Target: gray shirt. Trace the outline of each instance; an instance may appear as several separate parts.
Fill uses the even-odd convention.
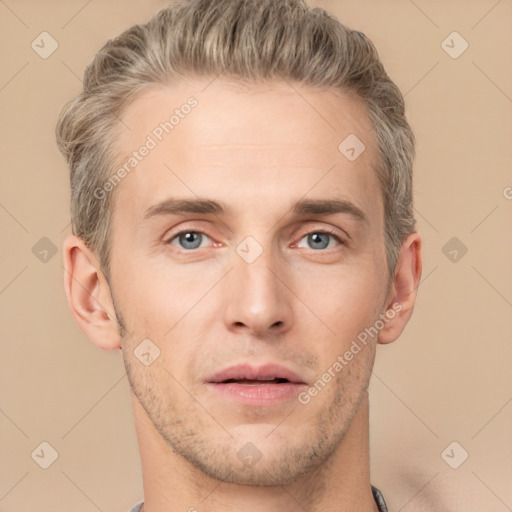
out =
[[[388,512],[388,509],[381,491],[372,485],[372,492],[377,505],[379,509],[379,512]],[[139,512],[143,502],[140,502],[133,507],[130,512]]]

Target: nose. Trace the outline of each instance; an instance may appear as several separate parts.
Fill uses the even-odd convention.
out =
[[[233,259],[233,268],[224,281],[223,295],[226,299],[226,305],[224,309],[224,320],[227,327],[230,331],[262,337],[281,334],[290,328],[292,321],[292,305],[293,295],[287,285],[286,273],[284,264],[277,261],[277,257],[273,255],[271,249],[265,249],[256,260],[249,263],[235,253]]]

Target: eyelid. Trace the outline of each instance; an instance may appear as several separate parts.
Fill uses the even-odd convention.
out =
[[[176,237],[184,233],[193,232],[199,233],[209,237],[211,239],[212,237],[207,234],[204,229],[197,226],[196,222],[199,222],[200,224],[204,224],[204,221],[198,220],[189,220],[187,221],[181,222],[173,227],[166,230],[162,238],[166,243],[169,242]],[[182,226],[185,225],[185,227]]]

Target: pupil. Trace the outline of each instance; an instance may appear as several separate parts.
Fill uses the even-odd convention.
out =
[[[180,241],[185,248],[189,249],[193,249],[199,247],[201,241],[200,238],[200,234],[195,232],[187,232],[189,233],[185,233],[180,236]]]
[[[311,242],[315,245],[316,245],[315,249],[319,248],[319,243],[321,246],[320,248],[326,248],[328,245],[327,235],[322,233],[314,233],[310,235],[309,234]],[[324,237],[323,240],[323,244],[322,241],[322,237]]]

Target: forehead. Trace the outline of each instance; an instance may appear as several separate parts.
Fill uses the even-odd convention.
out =
[[[117,143],[118,149],[136,147],[140,142],[140,134],[155,134],[158,139],[159,125],[171,124],[172,136],[165,139],[179,138],[195,145],[207,144],[248,143],[266,144],[269,150],[274,146],[280,148],[287,143],[307,142],[309,147],[315,146],[321,150],[337,150],[343,136],[352,133],[365,140],[365,144],[373,145],[370,120],[363,100],[354,93],[344,93],[331,89],[326,90],[284,82],[274,82],[267,84],[242,85],[218,78],[209,83],[205,81],[182,81],[169,86],[155,85],[143,91],[125,109],[121,119],[126,130],[121,128]],[[320,138],[324,142],[319,146]]]
[[[218,78],[213,80],[180,82],[174,85],[154,87],[142,93],[124,111],[119,134],[115,141],[116,169],[124,165],[128,172],[116,189],[116,209],[124,205],[141,213],[153,203],[170,195],[204,196],[217,195],[219,199],[228,198],[234,203],[240,198],[240,207],[247,206],[248,195],[256,206],[271,197],[290,195],[299,198],[310,191],[332,196],[339,192],[350,196],[357,202],[363,202],[365,193],[376,188],[377,182],[374,170],[377,155],[370,121],[363,101],[356,95],[280,82],[264,85],[240,86]],[[345,153],[353,147],[358,152],[365,148],[355,161],[350,159],[354,152]]]

